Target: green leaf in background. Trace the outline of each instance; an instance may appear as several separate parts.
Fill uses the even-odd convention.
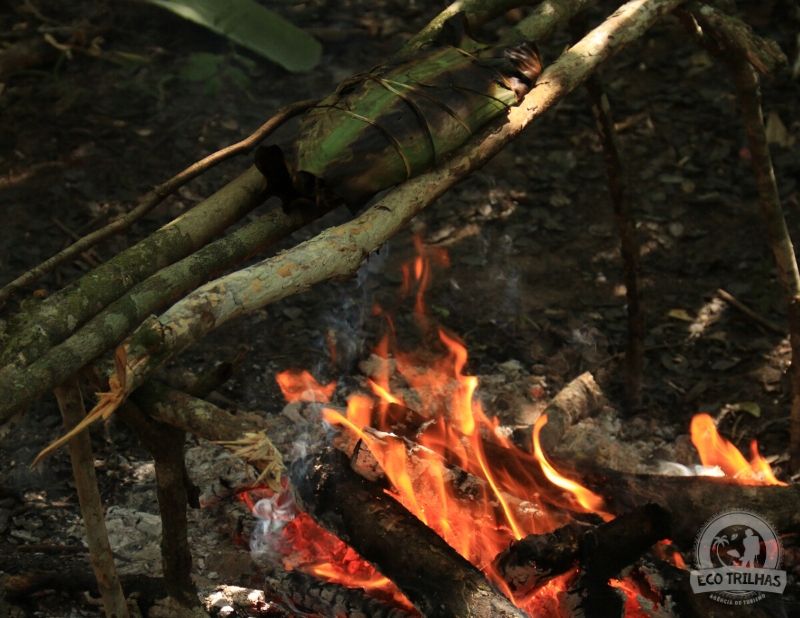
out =
[[[321,45],[314,37],[289,22],[278,14],[260,5],[254,0],[144,0],[149,3],[166,9],[184,18],[225,36],[231,40],[293,72],[309,71],[318,63],[321,55]]]

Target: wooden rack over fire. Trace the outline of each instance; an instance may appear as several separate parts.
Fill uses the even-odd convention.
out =
[[[435,417],[384,398],[384,427],[358,426],[347,412],[322,403],[298,402],[292,416],[227,411],[202,398],[226,377],[218,373],[166,385],[158,371],[166,362],[224,323],[332,278],[353,275],[366,258],[466,175],[482,166],[525,129],[583,83],[587,83],[606,157],[625,261],[630,328],[626,370],[629,401],[637,400],[641,381],[642,330],[636,278],[638,254],[610,109],[595,74],[601,65],[667,15],[676,14],[691,34],[733,70],[770,239],[788,299],[793,354],[800,354],[800,279],[778,200],[760,110],[757,73],[771,74],[786,61],[778,47],[709,3],[674,0],[630,0],[552,61],[524,91],[524,96],[437,165],[415,173],[377,199],[361,214],[292,248],[208,282],[212,273],[237,265],[338,205],[324,199],[301,208],[275,209],[217,241],[211,239],[271,195],[298,198],[253,167],[177,220],[35,307],[14,316],[0,361],[0,419],[5,421],[29,401],[54,388],[68,433],[41,453],[39,459],[68,443],[85,521],[97,523],[88,535],[93,565],[108,616],[129,615],[105,533],[86,427],[115,413],[132,427],[155,459],[163,534],[164,587],[176,615],[195,615],[197,600],[186,533],[187,505],[193,496],[180,445],[188,434],[225,444],[261,470],[274,495],[292,496],[294,507],[347,545],[395,586],[397,596],[376,595],[326,582],[307,573],[271,569],[268,583],[298,608],[311,613],[362,616],[517,616],[554,610],[530,600],[557,579],[563,584],[558,611],[578,616],[621,616],[630,597],[614,577],[647,555],[636,571],[660,580],[660,594],[671,596],[682,616],[709,616],[703,600],[690,593],[687,571],[654,556],[653,546],[668,539],[677,549],[690,549],[699,526],[720,509],[746,504],[768,514],[776,528],[787,531],[800,526],[800,491],[797,486],[744,484],[702,477],[637,476],[600,468],[570,458],[558,441],[567,426],[596,412],[604,397],[590,374],[581,375],[565,387],[546,410],[547,423],[518,432],[518,444],[466,425],[447,428],[477,459],[466,463],[455,445],[435,452],[423,439]],[[381,454],[392,448],[407,457],[409,483],[424,483],[431,460],[447,473],[442,482],[470,509],[475,494],[489,494],[511,522],[537,517],[541,505],[569,510],[570,517],[537,534],[523,535],[483,564],[475,566],[397,499],[392,473]],[[142,198],[129,224],[191,178],[233,154],[249,151],[281,123],[312,108],[315,102],[302,102],[281,111],[250,138],[191,167]],[[581,30],[577,17],[595,3],[590,0],[545,0],[513,29],[514,42],[544,40],[567,23]],[[412,62],[427,51],[459,7],[472,26],[506,10],[516,2],[465,0],[448,8],[399,52],[397,62]],[[593,511],[560,490],[531,497],[497,489],[493,473],[478,474],[484,464],[509,476],[527,476],[536,488],[552,486],[552,471],[580,480],[585,495],[603,505]],[[247,615],[269,615],[265,596],[225,587],[217,597]],[[800,450],[800,362],[793,365],[792,455],[796,465]],[[100,375],[109,385],[88,415],[82,405],[81,380],[97,385]],[[0,291],[0,302],[53,267],[58,257]],[[769,615],[770,608],[754,604],[748,616]],[[294,447],[302,434],[308,451],[298,458]],[[19,580],[16,593],[24,594],[37,584]]]

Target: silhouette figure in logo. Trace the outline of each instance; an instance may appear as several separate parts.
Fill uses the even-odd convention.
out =
[[[743,567],[757,568],[758,566],[756,562],[760,552],[760,539],[758,535],[754,534],[753,530],[748,527],[745,531],[745,536],[742,541],[744,552],[739,564]]]

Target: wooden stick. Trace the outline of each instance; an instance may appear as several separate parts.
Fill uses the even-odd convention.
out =
[[[648,504],[623,514],[608,522],[593,526],[572,522],[547,534],[531,535],[513,543],[496,558],[495,565],[515,595],[522,595],[531,593],[553,578],[577,566],[590,578],[603,582],[617,575],[623,569],[632,564],[656,542],[670,536],[670,516],[664,509],[654,504]]]
[[[541,430],[540,439],[544,451],[548,453],[558,453],[562,444],[562,438],[567,429],[579,421],[589,417],[599,411],[605,402],[605,395],[590,372],[584,372],[565,385],[546,407],[543,413],[547,415],[548,421]],[[520,446],[528,451],[532,451],[533,426],[515,430],[514,435],[514,441]]]
[[[734,76],[759,196],[759,202],[779,276],[788,304],[787,309],[792,360],[790,371],[792,394],[790,418],[790,465],[792,470],[800,470],[800,274],[793,245],[783,213],[768,144],[761,106],[758,79],[750,64],[742,61],[733,62]]]
[[[168,180],[160,184],[139,198],[135,207],[127,213],[103,227],[88,234],[57,254],[21,275],[0,289],[0,308],[13,293],[23,287],[30,284],[53,270],[61,264],[69,261],[86,251],[103,240],[128,228],[158,205],[168,196],[188,182],[222,162],[236,155],[248,152],[285,122],[305,111],[317,103],[317,100],[303,100],[288,105],[278,110],[273,116],[247,137],[215,152],[192,164]]]
[[[149,417],[128,401],[120,410],[122,419],[133,431],[154,460],[157,498],[162,525],[161,538],[161,553],[165,587],[169,596],[182,606],[188,608],[199,607],[197,590],[191,577],[192,567],[192,558],[188,537],[187,507],[191,501],[198,508],[197,489],[192,486],[186,468],[184,456],[185,432],[172,426],[161,423]]]
[[[658,504],[671,514],[672,525],[671,538],[681,549],[691,549],[702,526],[716,514],[727,509],[746,508],[762,514],[768,518],[778,533],[787,533],[800,527],[800,486],[772,486],[740,485],[730,480],[713,477],[686,477],[621,473],[616,471],[583,465],[569,474],[575,478],[579,478],[582,484],[603,496],[611,513],[622,513],[650,503]],[[556,464],[562,472],[570,469],[570,463],[558,460]]]
[[[696,39],[732,71],[759,196],[759,205],[766,225],[768,238],[786,299],[792,362],[790,369],[792,392],[790,415],[790,466],[792,470],[800,470],[800,274],[792,241],[783,212],[767,139],[761,104],[758,77],[752,66],[759,66],[759,61],[754,59],[754,47],[773,57],[778,67],[785,59],[777,46],[755,36],[746,28],[726,27],[724,20],[701,19],[710,15],[708,11],[699,16],[694,10],[691,14],[679,13],[690,32]]]
[[[89,433],[82,433],[69,442],[69,449],[75,483],[85,527],[91,561],[107,618],[128,618],[129,611],[116,569],[105,523],[103,506],[97,484]],[[55,393],[65,426],[68,431],[82,420],[85,415],[85,411],[78,381],[74,379],[56,388]]]
[[[118,375],[110,394],[90,413],[85,426],[99,418],[107,417],[155,368],[199,339],[230,320],[307,289],[312,285],[334,277],[342,277],[355,273],[364,259],[405,225],[410,219],[457,183],[460,179],[489,160],[532,122],[582,83],[601,63],[629,43],[637,39],[662,16],[681,4],[682,0],[630,0],[542,72],[536,85],[518,107],[512,108],[503,126],[490,128],[468,142],[466,146],[440,167],[403,183],[354,220],[326,230],[317,236],[279,255],[206,284],[174,305],[158,319],[144,325],[122,344],[120,356],[126,359],[124,375]],[[542,32],[548,32],[557,18],[545,10],[537,16]],[[39,459],[59,446],[58,440],[40,453]]]
[[[750,308],[724,289],[720,288],[715,292],[717,296],[755,322],[770,331],[781,336],[786,336],[786,330],[763,316],[757,313]]]
[[[18,366],[25,366],[43,354],[46,350],[62,341],[106,306],[121,297],[128,290],[159,270],[176,262],[200,248],[263,201],[266,194],[266,181],[256,167],[252,167],[208,198],[149,236],[34,306],[11,317],[7,331],[9,335],[0,353],[0,367],[13,363]]]
[[[750,26],[736,17],[727,14],[708,3],[692,2],[687,5],[688,11],[697,24],[715,40],[717,46],[725,49],[736,58],[746,61],[762,74],[771,74],[787,64],[788,60],[778,44],[772,40],[761,37],[755,34]]]
[[[635,221],[632,214],[632,203],[619,143],[609,102],[598,77],[594,74],[586,83],[592,112],[603,149],[610,195],[619,239],[627,301],[627,343],[625,357],[625,383],[626,403],[630,412],[641,406],[641,391],[643,375],[645,325],[641,301],[641,294],[639,282],[640,260],[640,248],[636,236]]]

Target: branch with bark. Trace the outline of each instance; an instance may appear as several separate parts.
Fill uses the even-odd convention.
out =
[[[231,157],[249,152],[261,141],[267,137],[288,120],[302,113],[315,104],[317,100],[306,100],[293,103],[279,110],[248,137],[215,152],[192,164],[168,180],[160,184],[139,198],[134,208],[105,226],[82,237],[68,247],[18,277],[0,289],[0,308],[14,292],[30,284],[109,237],[124,231],[161,203],[165,198],[190,181]]]

